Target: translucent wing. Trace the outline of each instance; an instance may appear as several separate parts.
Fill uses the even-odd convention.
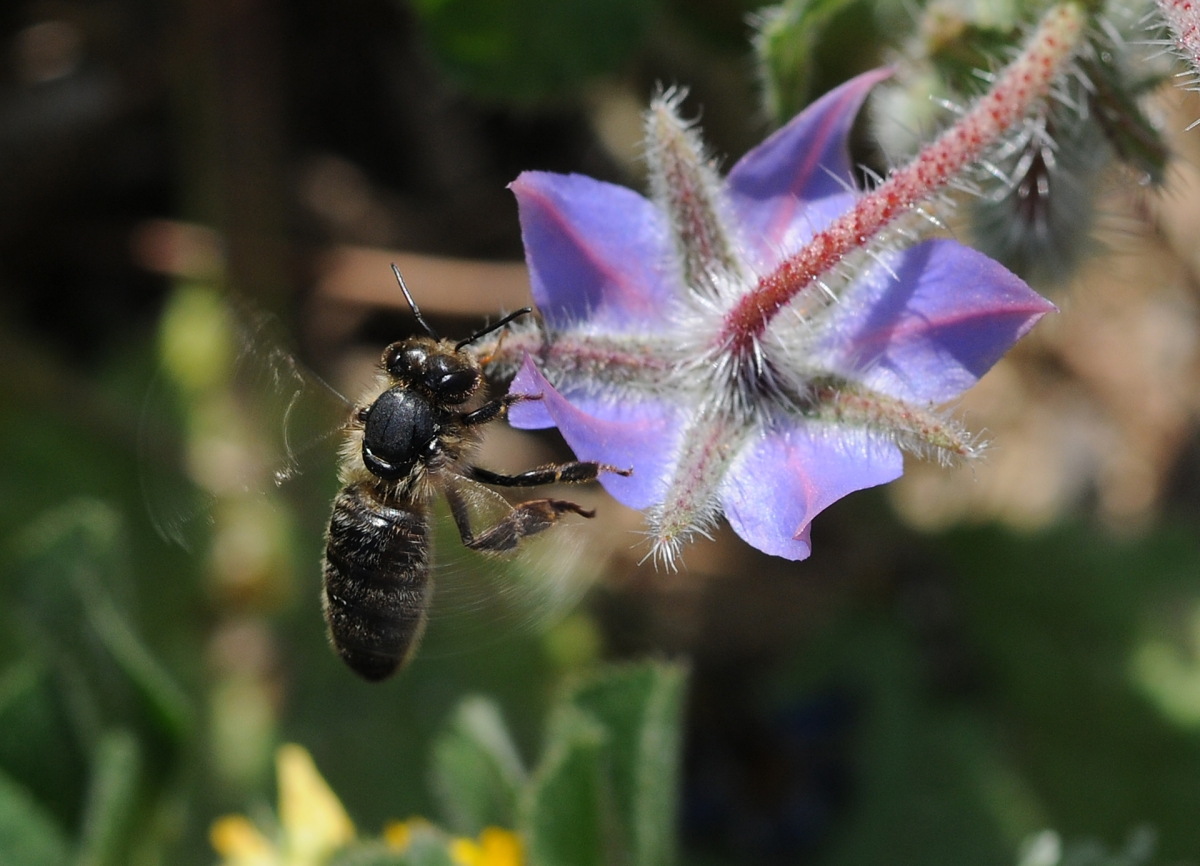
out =
[[[522,539],[516,550],[504,555],[478,553],[464,547],[445,503],[438,507],[435,534],[435,567],[430,623],[421,655],[440,656],[479,648],[516,632],[533,633],[544,630],[570,612],[600,575],[603,559],[590,549],[587,533],[578,531],[582,518],[571,515],[544,533]],[[471,523],[478,533],[512,513],[513,505],[498,493],[476,482],[458,477],[453,483],[469,506]]]
[[[274,495],[280,484],[299,475],[329,478],[338,459],[334,447],[354,405],[300,363],[287,349],[278,324],[268,316],[231,310],[214,296],[180,303],[164,317],[162,368],[145,402],[140,439],[142,484],[152,521],[162,537],[195,552],[204,551],[215,526],[236,529],[239,535],[268,531],[273,523],[262,512],[278,512]],[[482,555],[464,548],[445,503],[440,501],[435,514],[433,597],[429,628],[420,654],[437,656],[466,651],[518,631],[539,631],[574,607],[596,576],[598,557],[588,555],[585,536],[564,525],[526,540],[510,556]],[[498,493],[467,479],[457,479],[475,526],[483,530],[511,512],[513,506]],[[307,571],[315,582],[320,569],[316,556]]]
[[[145,400],[139,439],[141,481],[152,522],[162,537],[191,550],[212,522],[213,508],[222,497],[264,494],[301,472],[310,461],[330,466],[330,456],[316,445],[332,441],[346,424],[352,404],[299,361],[285,347],[278,322],[266,315],[232,310],[212,295],[174,304],[164,318],[162,337],[163,365]]]

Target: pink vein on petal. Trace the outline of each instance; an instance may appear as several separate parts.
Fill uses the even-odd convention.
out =
[[[885,68],[864,73],[824,95],[742,158],[728,174],[728,187],[742,223],[772,243],[778,243],[809,201],[847,192],[845,185],[853,182],[846,139],[854,120],[871,87],[891,75],[891,70]],[[764,205],[767,200],[774,200],[770,206]]]
[[[883,435],[863,430],[850,430],[812,423],[799,423],[783,429],[767,431],[745,448],[732,465],[721,492],[722,504],[732,527],[744,540],[767,553],[790,559],[804,559],[810,554],[809,527],[816,514],[851,492],[892,481],[903,473],[903,460],[899,449]]]
[[[839,306],[831,307],[822,343],[816,350],[826,368],[902,399],[939,402],[953,399],[982,376],[1044,314],[1056,309],[1007,269],[978,252],[948,239],[924,242],[893,256],[890,270],[880,267],[860,281]]]
[[[601,475],[600,481],[609,493],[620,502],[632,508],[646,508],[660,500],[666,483],[675,466],[679,441],[683,426],[672,408],[661,402],[647,399],[612,401],[572,395],[569,399],[558,392],[527,357],[510,393],[542,394],[541,404],[578,458],[610,464],[622,469],[632,468],[633,474],[627,477],[611,474]]]
[[[664,219],[648,201],[631,190],[580,175],[561,175],[544,172],[523,172],[510,186],[517,198],[532,287],[538,307],[552,324],[565,327],[575,321],[608,319],[611,326],[659,322],[671,293],[660,273],[667,245]]]

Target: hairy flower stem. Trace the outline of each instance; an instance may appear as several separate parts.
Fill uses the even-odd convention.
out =
[[[931,144],[921,150],[911,164],[893,174],[875,190],[861,197],[855,206],[814,237],[810,243],[759,280],[755,289],[742,297],[726,316],[717,341],[717,349],[743,359],[753,358],[754,347],[776,314],[798,295],[843,261],[853,251],[863,247],[898,217],[910,212],[915,206],[943,189],[1012,127],[1048,92],[1049,88],[1080,41],[1086,15],[1076,3],[1063,3],[1052,8],[1044,17],[1022,54],[1000,74],[991,90],[969,112]]]

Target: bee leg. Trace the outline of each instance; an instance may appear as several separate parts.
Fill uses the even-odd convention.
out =
[[[508,394],[501,398],[489,402],[477,409],[459,416],[459,421],[466,426],[476,426],[490,422],[505,415],[510,406],[518,403],[541,400],[543,395]]]
[[[483,483],[503,487],[528,487],[539,486],[557,482],[578,483],[593,481],[604,471],[628,477],[633,471],[629,469],[620,469],[614,466],[591,461],[575,461],[570,463],[544,465],[515,475],[500,474],[480,467],[473,466],[469,468],[469,477]]]
[[[596,513],[570,501],[550,499],[535,500],[519,504],[504,518],[477,535],[473,531],[466,502],[460,493],[452,488],[448,488],[445,493],[464,546],[475,550],[487,552],[503,552],[515,549],[522,538],[539,533],[551,527],[566,513],[574,513],[590,519]]]

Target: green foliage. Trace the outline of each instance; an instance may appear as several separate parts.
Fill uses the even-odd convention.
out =
[[[415,862],[414,857],[408,852],[401,853],[391,849],[382,844],[377,843],[357,846],[350,848],[333,857],[328,866],[409,866]],[[444,863],[448,865],[450,861],[448,855],[439,864]]]
[[[652,0],[417,0],[412,5],[426,28],[430,41],[452,77],[469,92],[478,98],[528,104],[564,95],[594,77],[616,71],[640,47],[656,5]]]
[[[682,707],[685,673],[681,667],[664,663],[650,663],[601,670],[570,688],[554,716],[542,758],[525,801],[525,832],[532,864],[623,862],[645,866],[662,866],[675,862],[676,805]]]
[[[59,866],[68,862],[69,845],[61,827],[28,792],[5,775],[0,772],[0,862],[19,864],[26,866]]]
[[[379,843],[373,843],[352,847],[335,856],[330,862],[328,866],[455,866],[447,845],[448,840],[445,835],[432,831],[418,834],[404,851],[397,851]]]
[[[775,124],[781,124],[799,112],[810,100],[814,71],[816,47],[831,19],[852,4],[855,0],[789,0],[781,5],[764,8],[757,13],[758,25],[754,46],[766,112]]]
[[[448,822],[459,832],[476,833],[489,815],[507,815],[515,797],[520,801],[516,824],[526,842],[528,862],[534,866],[582,866],[617,862],[646,866],[667,866],[675,862],[677,784],[679,776],[681,718],[686,672],[679,664],[652,663],[602,668],[566,689],[552,711],[539,763],[526,779],[494,705],[482,698],[465,699],[434,749],[433,779]]]
[[[608,733],[602,725],[577,708],[569,705],[559,708],[552,719],[541,763],[534,774],[531,788],[525,798],[522,822],[530,863],[542,866],[597,866],[603,862],[607,838],[605,830],[606,777],[604,761]]]
[[[62,689],[44,665],[27,658],[9,665],[0,682],[0,769],[29,792],[62,824],[71,825],[81,817],[83,792],[87,783],[88,761],[86,746],[74,721],[66,690]]]
[[[622,861],[639,866],[660,866],[673,862],[680,745],[680,725],[686,673],[679,666],[641,665],[617,669],[604,675],[586,679],[574,689],[571,703],[601,722],[607,732],[612,789],[625,849]]]
[[[855,806],[820,859],[823,866],[884,862],[898,866],[947,866],[969,863],[981,866],[1006,863],[1020,839],[1044,825],[1035,801],[989,725],[968,707],[929,699],[923,684],[921,652],[895,619],[862,614],[848,619],[799,656],[777,687],[785,695],[813,693],[834,683],[853,694],[863,709],[856,733],[855,766]]]
[[[131,837],[139,803],[138,784],[143,775],[141,746],[128,730],[115,730],[105,734],[96,747],[84,818],[80,833],[78,865],[84,866],[116,866],[125,863],[134,841]]]
[[[449,830],[464,835],[475,836],[487,826],[513,827],[516,822],[518,797],[526,779],[526,772],[496,704],[482,697],[466,698],[458,707],[448,728],[433,743],[431,785]]]
[[[128,594],[127,548],[120,519],[112,510],[94,500],[79,500],[36,519],[18,538],[4,590],[7,601],[0,613],[4,630],[18,638],[0,682],[0,772],[7,778],[5,815],[28,815],[29,833],[0,832],[0,862],[53,862],[65,834],[76,837],[76,862],[82,866],[102,866],[153,861],[161,843],[159,821],[192,727],[189,702],[137,634],[122,606]]]
[[[1010,732],[1009,743],[1027,784],[1039,794],[1049,824],[1071,837],[1105,837],[1147,819],[1160,834],[1164,857],[1189,857],[1200,848],[1200,827],[1195,820],[1200,761],[1200,730],[1183,724],[1154,702],[1138,680],[1133,662],[1149,634],[1170,634],[1175,617],[1200,605],[1200,550],[1193,528],[1163,529],[1133,541],[1117,541],[1095,529],[1075,525],[1029,538],[1014,538],[997,531],[957,532],[948,545],[963,576],[962,588],[970,629],[994,676],[995,718]]]

